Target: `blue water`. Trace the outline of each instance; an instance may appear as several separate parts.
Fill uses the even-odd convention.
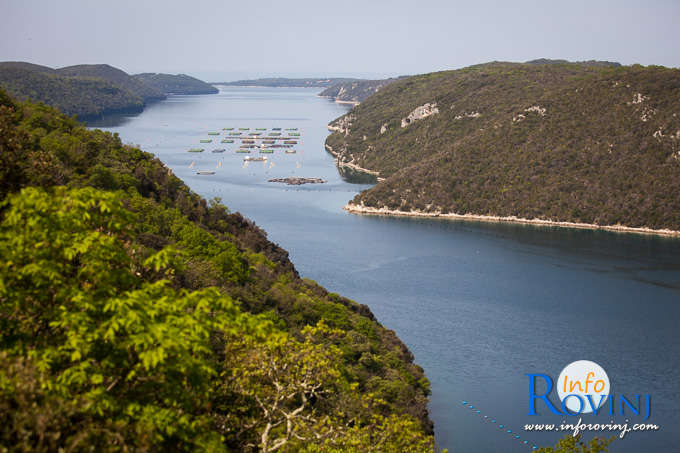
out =
[[[652,394],[652,415],[648,421],[636,416],[583,415],[585,423],[630,422],[656,423],[662,428],[655,432],[633,432],[612,444],[612,452],[636,452],[648,447],[660,451],[678,451],[680,443],[680,261],[680,239],[520,225],[460,221],[358,216],[346,213],[341,207],[365,186],[344,181],[323,145],[327,133],[326,123],[348,111],[346,107],[315,96],[316,90],[223,87],[218,95],[173,97],[151,106],[138,116],[108,118],[97,126],[119,133],[124,142],[137,144],[164,160],[193,190],[208,198],[219,197],[230,209],[242,212],[267,231],[269,238],[285,248],[302,276],[314,279],[327,288],[368,305],[383,325],[394,330],[413,352],[432,383],[431,410],[438,446],[453,452],[527,452],[532,445],[551,445],[563,434],[524,432],[525,423],[556,423],[577,417],[552,416],[543,404],[538,403],[539,416],[528,416],[528,373],[545,373],[556,379],[565,364],[582,359],[594,360],[607,371],[618,404],[618,395]],[[271,164],[251,163],[244,169],[242,157],[233,152],[235,145],[215,143],[202,146],[207,151],[198,155],[186,153],[211,131],[221,131],[222,127],[297,127],[303,136],[294,156],[276,151]],[[329,181],[319,185],[289,186],[266,182],[271,178],[290,176],[321,177]],[[196,170],[216,170],[214,176],[197,176]],[[227,147],[227,154],[211,154],[210,149]]]

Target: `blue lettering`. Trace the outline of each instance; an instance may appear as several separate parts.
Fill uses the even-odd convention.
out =
[[[636,407],[634,407],[630,401],[623,395],[620,396],[620,415],[624,415],[624,402],[636,415],[640,415],[640,395],[636,393],[635,397],[636,401]]]
[[[559,415],[563,415],[550,401],[547,395],[551,392],[553,386],[553,382],[551,378],[544,374],[526,374],[530,378],[529,395],[529,410],[528,415],[539,415],[536,411],[536,399],[542,399],[553,413]],[[536,377],[540,377],[544,379],[547,385],[547,391],[542,395],[536,395],[536,390],[535,381]]]

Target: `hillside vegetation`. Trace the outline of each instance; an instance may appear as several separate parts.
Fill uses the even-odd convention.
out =
[[[161,90],[153,86],[149,85],[119,69],[106,64],[96,64],[92,65],[76,65],[57,69],[58,74],[64,75],[72,77],[101,79],[109,82],[130,92],[134,95],[140,97],[145,103],[151,101],[165,99],[165,93]]]
[[[158,73],[145,73],[132,76],[146,85],[148,85],[165,94],[181,94],[185,95],[212,94],[218,93],[217,88],[200,80],[184,74],[175,75]]]
[[[369,309],[299,277],[284,250],[268,241],[264,232],[251,222],[215,201],[210,203],[193,193],[154,156],[122,143],[117,135],[89,129],[42,104],[16,102],[0,91],[0,313],[0,451],[305,451],[309,452],[374,451],[424,452],[433,450],[432,426],[427,415],[428,381],[401,340],[377,322]]]
[[[407,212],[475,214],[650,228],[680,230],[680,120],[680,70],[651,66],[618,67],[614,64],[541,62],[529,64],[493,63],[412,77],[390,84],[329,125],[333,132],[325,144],[341,163],[377,172],[382,180],[376,186],[357,195],[351,204]]]
[[[120,113],[139,113],[150,102],[163,99],[169,94],[213,94],[219,92],[216,88],[202,81],[183,74],[176,75],[148,73],[131,76],[121,70],[105,64],[93,65],[79,65],[56,69],[25,62],[0,62],[0,87],[18,99],[42,102],[57,108],[68,115],[76,115],[82,119],[100,118],[103,114]]]
[[[144,104],[142,99],[123,88],[101,79],[72,77],[60,75],[53,69],[42,66],[25,63],[10,63],[0,63],[0,87],[18,99],[38,101],[55,107],[69,115],[77,115],[83,118],[97,117],[105,113],[130,112],[139,112],[143,110]]]

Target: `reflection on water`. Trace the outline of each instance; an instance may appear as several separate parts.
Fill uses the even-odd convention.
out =
[[[110,128],[126,142],[140,143],[145,150],[155,153],[191,188],[207,198],[219,197],[233,210],[239,210],[267,231],[268,237],[288,250],[299,272],[329,289],[367,304],[386,327],[393,329],[415,354],[416,361],[424,368],[432,384],[431,413],[439,446],[454,452],[526,452],[528,447],[484,423],[463,408],[461,401],[469,401],[539,445],[553,444],[560,433],[521,433],[524,423],[563,421],[547,414],[539,418],[526,416],[528,386],[525,373],[548,373],[555,378],[566,364],[579,359],[595,360],[607,371],[615,394],[652,394],[653,414],[649,421],[663,426],[661,432],[633,433],[612,446],[614,452],[637,452],[645,448],[674,452],[680,443],[680,386],[676,375],[680,367],[680,240],[660,237],[538,226],[457,220],[358,216],[344,212],[341,207],[373,181],[358,180],[335,168],[332,157],[324,150],[327,123],[347,111],[347,107],[315,97],[316,90],[230,87],[210,96],[174,96]],[[196,156],[186,152],[210,132],[225,127],[298,127],[303,135],[296,155],[273,154],[274,167],[250,164],[246,169],[230,144],[223,156],[206,152]],[[321,177],[329,183],[291,187],[266,182],[273,177]],[[214,169],[215,176],[197,176],[197,169]],[[586,422],[609,422],[609,417],[593,421],[592,416]]]

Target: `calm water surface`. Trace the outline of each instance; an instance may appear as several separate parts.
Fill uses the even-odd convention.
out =
[[[652,422],[662,427],[658,432],[631,433],[611,447],[613,452],[636,452],[649,447],[661,452],[680,450],[680,240],[603,232],[442,220],[365,217],[344,213],[342,206],[368,185],[346,182],[323,147],[329,121],[347,111],[347,107],[314,96],[317,90],[222,87],[220,94],[204,96],[175,96],[151,106],[138,116],[108,118],[93,126],[119,133],[124,142],[137,144],[158,156],[194,190],[207,198],[219,197],[230,209],[242,212],[266,230],[270,239],[287,249],[300,274],[318,281],[326,288],[369,305],[381,322],[396,333],[410,348],[432,383],[431,411],[438,445],[452,452],[527,452],[531,447],[552,444],[562,434],[524,432],[525,423],[559,423],[568,417],[551,416],[545,406],[538,403],[539,417],[528,417],[528,373],[545,373],[556,379],[563,367],[576,359],[594,360],[607,371],[614,395],[652,394],[652,415],[648,421],[636,416],[584,415],[585,423]],[[220,131],[224,127],[297,127],[303,136],[295,154],[287,155],[277,150],[269,163],[251,163],[244,168],[243,156],[234,153],[235,145],[215,143],[204,145],[204,154],[186,153],[211,131]],[[266,182],[270,178],[288,176],[323,177],[329,183],[294,187]],[[196,170],[215,170],[214,176],[197,176]],[[213,148],[228,148],[225,154],[209,153]],[[462,406],[464,400],[475,406],[474,410]]]

